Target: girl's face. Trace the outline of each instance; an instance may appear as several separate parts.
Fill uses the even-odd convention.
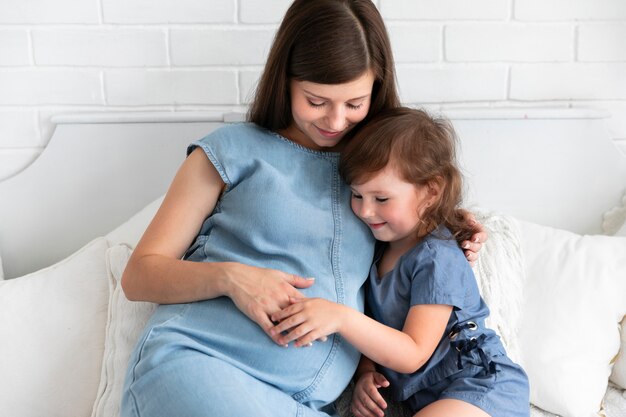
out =
[[[365,118],[369,110],[374,80],[373,72],[369,71],[356,79],[343,84],[321,84],[304,81],[291,80],[290,85],[291,108],[293,119],[292,125],[280,133],[297,143],[310,149],[330,151],[339,151],[341,147],[341,140],[356,124]]]
[[[377,240],[390,242],[391,246],[408,250],[418,242],[419,238],[416,232],[421,216],[425,208],[432,203],[435,198],[427,186],[418,187],[411,183],[406,182],[389,165],[366,182],[351,185],[352,192],[351,205],[354,212],[363,222],[367,224]]]

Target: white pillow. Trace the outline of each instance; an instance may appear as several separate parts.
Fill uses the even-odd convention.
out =
[[[617,357],[611,375],[610,380],[621,388],[626,389],[626,318],[622,321],[621,328],[621,341],[620,352]],[[626,221],[615,235],[615,236],[626,237]]]
[[[52,266],[22,277],[0,282],[0,409],[3,416],[37,417],[44,416],[51,417],[86,416],[91,413],[96,396],[101,368],[109,293],[105,261],[105,253],[108,247],[107,239],[98,238],[64,260]]]
[[[120,280],[132,251],[127,245],[117,245],[110,248],[106,254],[109,283],[111,294],[108,307],[108,321],[104,346],[101,377],[97,397],[94,403],[92,417],[118,417],[124,379],[130,355],[149,317],[155,309],[156,304],[143,302],[132,302],[127,300],[120,285]]]
[[[4,280],[4,275],[2,262],[2,258],[0,256],[0,281]]]
[[[520,221],[523,254],[526,267],[526,276],[524,314],[519,336],[522,356],[522,363],[530,378],[531,402],[549,412],[572,417],[598,415],[607,386],[613,360],[618,352],[620,344],[619,324],[626,313],[626,239],[606,236],[582,236],[565,231]]]
[[[625,237],[626,237],[626,221],[621,227],[615,234],[614,236]]]
[[[494,213],[482,212],[478,210],[472,210],[476,218],[486,229],[489,237],[488,241],[484,244],[474,268],[474,272],[483,298],[490,310],[490,315],[486,321],[486,325],[498,333],[509,355],[514,361],[519,363],[520,355],[518,337],[522,315],[523,289],[525,275],[522,259],[518,223],[514,218]]]
[[[621,337],[621,342],[620,351],[618,355],[615,359],[615,361],[610,379],[610,381],[623,389],[626,389],[626,318],[622,321],[620,329]]]

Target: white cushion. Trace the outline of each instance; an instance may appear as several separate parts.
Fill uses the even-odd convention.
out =
[[[120,285],[120,279],[132,251],[127,245],[117,245],[110,248],[106,255],[109,283],[111,290],[111,295],[108,307],[108,318],[100,383],[93,410],[92,417],[118,417],[124,379],[130,355],[149,317],[157,304],[142,302],[132,302],[127,300]]]
[[[626,389],[626,318],[622,321],[620,329],[621,337],[621,341],[620,350],[618,355],[615,359],[615,361],[610,379],[610,381],[623,389]]]
[[[576,417],[597,415],[606,391],[613,361],[618,352],[620,344],[619,324],[626,313],[626,239],[606,236],[582,236],[565,231],[520,221],[523,254],[526,267],[526,276],[524,314],[519,336],[522,364],[530,377],[531,403],[556,414]]]
[[[474,268],[474,272],[483,298],[490,310],[490,315],[486,321],[486,326],[498,332],[509,356],[518,363],[520,357],[518,335],[522,318],[523,287],[525,276],[522,259],[518,223],[514,218],[496,213],[482,212],[478,210],[472,210],[478,220],[487,230],[489,237],[488,241],[484,244]]]
[[[0,256],[0,281],[3,280],[4,280],[4,275],[2,262],[2,258]]]
[[[98,387],[102,360],[109,294],[105,258],[108,243],[106,239],[98,238],[64,260],[52,266],[22,277],[0,282],[0,409],[3,416],[37,417],[44,416],[50,417],[87,416],[91,414]]]
[[[626,318],[622,321],[621,328],[621,342],[620,351],[614,365],[610,379],[614,383],[620,387],[626,389]],[[626,237],[626,221],[614,236]]]

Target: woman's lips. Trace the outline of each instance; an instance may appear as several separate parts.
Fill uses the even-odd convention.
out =
[[[338,131],[332,132],[334,131],[329,131],[316,127],[322,136],[329,138],[334,138],[340,135],[343,131]]]

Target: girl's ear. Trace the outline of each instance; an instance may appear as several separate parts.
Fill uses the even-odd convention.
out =
[[[429,196],[429,201],[431,204],[435,201],[441,197],[444,182],[442,177],[438,176],[428,182],[427,187],[428,192]]]

